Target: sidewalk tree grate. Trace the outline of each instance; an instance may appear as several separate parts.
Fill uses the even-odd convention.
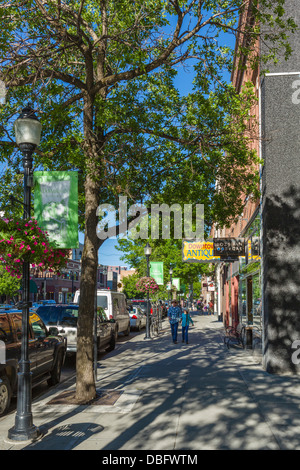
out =
[[[104,390],[98,389],[100,390],[96,390],[96,397],[88,403],[80,403],[76,398],[76,393],[74,390],[70,391],[65,391],[60,394],[47,403],[47,405],[82,405],[105,406],[113,406],[120,397],[124,391],[110,390]]]

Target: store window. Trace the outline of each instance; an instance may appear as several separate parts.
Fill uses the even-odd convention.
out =
[[[252,299],[253,299],[252,303],[253,325],[260,329],[261,329],[261,307],[262,305],[261,292],[260,277],[258,273],[252,277]]]
[[[247,323],[247,288],[246,279],[240,279],[239,286],[239,310],[240,322],[244,324],[245,323]]]

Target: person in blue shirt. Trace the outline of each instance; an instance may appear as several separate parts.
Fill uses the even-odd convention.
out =
[[[194,324],[194,323],[189,313],[189,310],[185,309],[182,314],[182,342],[186,342],[187,345],[188,343],[188,333],[189,325],[191,322],[193,326]]]
[[[177,344],[178,324],[181,319],[182,315],[182,311],[178,304],[176,300],[172,301],[172,305],[169,309],[168,312],[168,318],[170,323],[173,342],[175,344]]]

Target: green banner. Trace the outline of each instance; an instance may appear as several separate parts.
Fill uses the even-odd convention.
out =
[[[180,291],[180,278],[173,278],[172,281],[172,285],[176,287],[177,291]]]
[[[150,276],[153,277],[158,285],[164,285],[163,270],[163,262],[150,262]]]
[[[78,236],[78,176],[77,172],[71,171],[36,171],[34,174],[34,213],[37,221],[42,230],[47,231],[50,241],[55,241],[57,247],[70,249],[79,247]]]

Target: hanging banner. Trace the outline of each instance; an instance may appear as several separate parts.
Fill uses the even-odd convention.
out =
[[[79,247],[78,234],[78,176],[77,172],[71,171],[36,171],[34,174],[34,213],[39,225],[43,231],[47,231],[50,241],[54,241],[59,248],[73,249]]]
[[[188,240],[182,240],[182,262],[207,263],[216,263],[220,262],[220,257],[214,255],[214,245],[212,240],[203,241],[203,240],[196,241]]]
[[[158,285],[164,285],[163,270],[163,262],[150,262],[150,276],[153,277]]]
[[[176,291],[180,291],[180,278],[173,278],[172,281],[172,285],[176,287],[175,288],[178,290]]]

